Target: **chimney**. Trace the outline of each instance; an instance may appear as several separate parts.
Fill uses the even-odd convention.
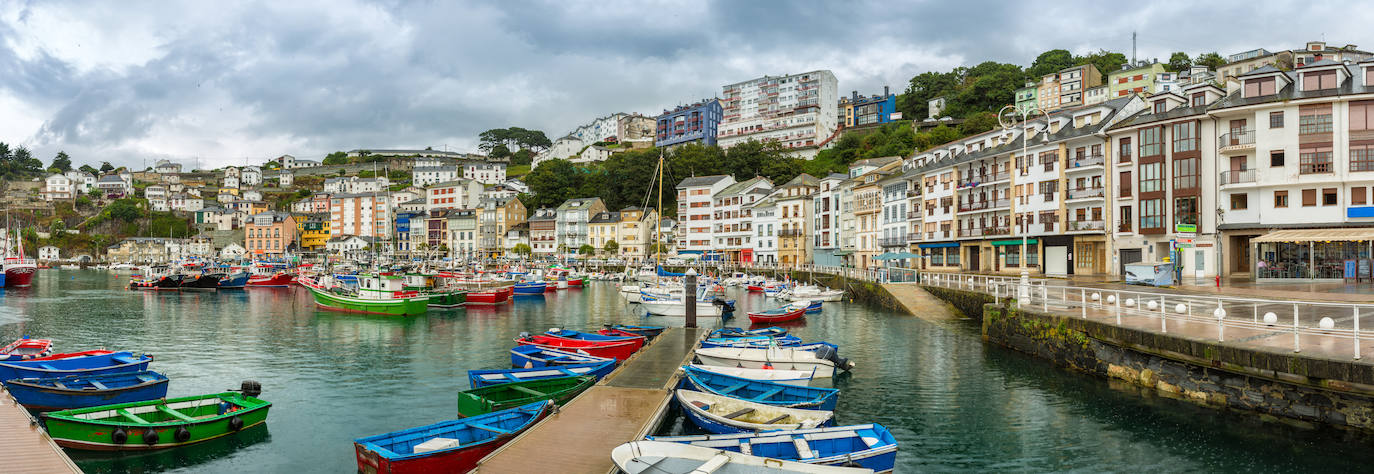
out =
[[[858,98],[857,90],[853,90],[855,91],[852,91],[852,97],[851,101],[853,102],[857,102]]]
[[[890,94],[889,86],[885,84],[884,89],[884,93],[883,97],[885,98],[889,96]]]

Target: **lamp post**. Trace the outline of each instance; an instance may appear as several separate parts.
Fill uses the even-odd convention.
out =
[[[1030,126],[1029,117],[1038,111],[1045,119],[1045,134],[1041,136],[1041,143],[1047,143],[1050,126],[1048,113],[1034,106],[1024,108],[1008,105],[999,110],[998,116],[999,124],[1005,130],[1009,130],[1015,125],[1009,122],[1019,116],[1022,130],[1022,156],[1028,168],[1030,164],[1028,153],[1029,131],[1034,128]],[[1027,264],[1028,259],[1027,248],[1028,242],[1028,225],[1025,230],[1018,231],[1022,234],[1020,253],[1021,281],[1021,292],[1020,297],[1024,298],[1029,296],[1029,274]]]

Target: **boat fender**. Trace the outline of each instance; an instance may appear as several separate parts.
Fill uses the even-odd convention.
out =
[[[185,442],[189,440],[191,436],[188,429],[183,426],[178,428],[174,433],[174,440],[178,442]]]
[[[127,432],[122,428],[116,428],[111,434],[111,439],[114,444],[124,444],[127,440]]]
[[[154,428],[149,428],[143,432],[142,437],[145,444],[150,445],[154,445],[158,443],[159,439],[158,433]]]
[[[239,431],[243,426],[243,422],[241,418],[237,416],[229,419],[228,426],[231,431]]]

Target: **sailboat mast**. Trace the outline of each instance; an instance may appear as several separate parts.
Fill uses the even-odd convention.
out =
[[[663,176],[664,158],[663,150],[660,150],[660,159],[658,163],[658,171],[656,179],[659,187],[658,192],[656,210],[659,219],[655,223],[655,239],[654,246],[656,267],[655,270],[655,281],[657,282],[659,270],[661,266],[661,221],[663,218],[664,211],[662,207]]]

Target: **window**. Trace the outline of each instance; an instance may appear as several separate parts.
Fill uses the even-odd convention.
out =
[[[1130,163],[1132,155],[1131,137],[1125,137],[1120,139],[1119,148],[1120,148],[1119,155],[1119,162],[1124,163]]]
[[[1303,75],[1303,91],[1309,91],[1331,89],[1336,87],[1336,70],[1330,70],[1328,71],[1323,71],[1307,73]]]
[[[1197,122],[1184,122],[1173,125],[1173,152],[1178,153],[1198,150]]]
[[[1198,198],[1195,196],[1176,198],[1174,205],[1174,214],[1175,224],[1184,224],[1197,225],[1198,221]]]
[[[1320,105],[1300,106],[1299,134],[1307,134],[1328,133],[1332,133],[1332,112],[1330,104],[1318,104]]]
[[[1140,229],[1143,231],[1151,229],[1163,229],[1163,218],[1162,199],[1151,199],[1140,202],[1142,210],[1141,214]]]
[[[1044,171],[1053,171],[1055,164],[1058,160],[1057,151],[1047,151],[1039,154],[1040,162],[1044,167]]]
[[[1120,206],[1120,225],[1118,229],[1119,232],[1130,232],[1133,220],[1132,219],[1132,206],[1128,205]]]
[[[1198,164],[1201,158],[1185,158],[1173,160],[1173,185],[1174,189],[1189,189],[1198,187],[1199,169]]]
[[[1316,174],[1329,173],[1333,172],[1332,161],[1332,146],[1308,146],[1300,149],[1300,174]]]
[[[1284,114],[1281,110],[1277,112],[1271,112],[1269,116],[1271,129],[1278,128],[1283,128],[1284,122]]]
[[[1322,191],[1322,206],[1333,206],[1338,204],[1338,194],[1336,188],[1324,188]]]
[[[1353,206],[1357,205],[1362,206],[1367,204],[1365,192],[1367,188],[1360,186],[1362,187],[1352,187],[1350,191],[1350,204]]]
[[[1284,190],[1279,191],[1274,191],[1274,208],[1288,208],[1288,191]]]
[[[1277,151],[1271,151],[1271,167],[1280,167],[1284,166],[1284,159],[1285,155],[1284,151],[1281,150]]]
[[[1163,180],[1161,173],[1163,164],[1159,162],[1143,164],[1140,167],[1140,193],[1158,192],[1162,191]]]
[[[1302,192],[1302,206],[1307,207],[1316,206],[1316,189],[1303,189]]]
[[[1255,97],[1259,96],[1272,95],[1276,93],[1276,79],[1273,77],[1251,79],[1245,81],[1244,90],[1244,97]]]
[[[1191,106],[1196,107],[1205,105],[1205,92],[1192,93]]]
[[[1248,194],[1242,193],[1238,194],[1234,194],[1230,196],[1230,209],[1235,210],[1243,210],[1248,208]]]
[[[1158,156],[1162,155],[1162,133],[1163,127],[1152,127],[1141,130],[1140,156],[1145,157]]]
[[[1119,197],[1130,197],[1133,187],[1131,171],[1124,171],[1120,173],[1119,187],[1120,190]]]
[[[1153,104],[1153,114],[1162,114],[1166,112],[1166,100],[1161,100],[1157,101]]]
[[[1352,144],[1350,148],[1350,171],[1374,171],[1374,145],[1354,145]]]

